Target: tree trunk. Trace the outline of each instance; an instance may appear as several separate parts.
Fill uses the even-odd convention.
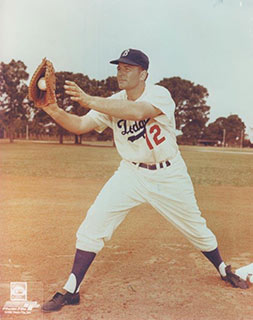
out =
[[[10,125],[8,129],[9,137],[9,142],[12,143],[14,142],[14,131],[11,125]]]
[[[64,134],[60,133],[59,138],[59,143],[62,144],[63,144],[63,135]]]
[[[73,143],[78,144],[79,144],[79,136],[77,135],[75,135],[75,142]]]
[[[75,135],[75,144],[81,144],[82,140],[82,135]]]

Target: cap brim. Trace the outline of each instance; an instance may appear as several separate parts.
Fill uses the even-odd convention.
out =
[[[136,66],[140,66],[140,65],[134,62],[133,62],[130,60],[126,58],[118,58],[120,59],[110,61],[111,64],[116,64],[116,65],[120,63],[123,63]]]

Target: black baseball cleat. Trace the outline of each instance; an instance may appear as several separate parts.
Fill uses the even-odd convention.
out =
[[[80,297],[79,293],[72,294],[68,292],[65,294],[64,295],[58,292],[53,296],[53,298],[52,299],[44,303],[41,309],[44,312],[51,312],[58,311],[65,305],[78,305],[80,302]]]
[[[245,289],[249,288],[249,287],[246,281],[239,277],[239,276],[232,272],[231,267],[229,264],[225,269],[226,272],[226,276],[225,277],[221,276],[221,278],[222,280],[230,283],[233,287],[238,288]]]

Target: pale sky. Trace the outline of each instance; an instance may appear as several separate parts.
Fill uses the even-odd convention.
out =
[[[253,121],[253,0],[118,0],[0,0],[0,61],[7,63],[13,58],[17,60],[22,60],[28,67],[27,71],[32,74],[37,66],[45,56],[52,61],[57,71],[81,72],[95,79],[100,80],[116,74],[115,65],[108,64],[110,60],[118,58],[123,50],[129,48],[142,49],[150,58],[149,82],[154,83],[159,81],[166,77],[178,76],[206,87],[210,95],[206,103],[211,106],[210,115],[210,122],[221,116],[227,116],[231,114],[238,114],[247,126]]]

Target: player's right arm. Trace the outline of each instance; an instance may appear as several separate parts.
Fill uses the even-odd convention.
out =
[[[98,126],[96,122],[90,116],[86,115],[82,116],[78,116],[73,114],[71,114],[58,107],[59,106],[55,103],[56,104],[51,104],[43,108],[44,111],[48,114],[61,126],[67,130],[75,134],[79,135],[91,131],[97,127]]]

